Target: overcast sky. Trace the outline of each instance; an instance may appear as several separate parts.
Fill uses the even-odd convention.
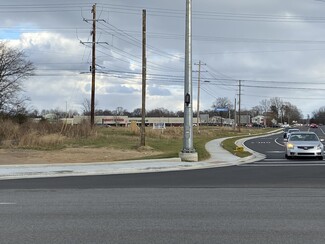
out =
[[[197,94],[197,62],[202,61],[200,110],[210,109],[217,97],[227,97],[233,102],[238,94],[238,80],[242,80],[242,108],[250,109],[264,99],[278,97],[297,106],[305,116],[324,105],[325,97],[325,16],[325,1],[305,0],[193,0],[193,93],[194,111],[196,110]],[[166,0],[162,1],[138,0],[107,0],[97,2],[97,63],[96,94],[97,108],[115,110],[118,106],[131,111],[141,107],[141,51],[142,9],[147,9],[147,56],[148,66],[147,97],[147,110],[162,107],[174,111],[183,110],[185,8],[186,0]],[[29,79],[24,85],[26,94],[31,100],[31,107],[39,110],[46,109],[75,109],[81,112],[83,99],[90,99],[91,76],[88,69],[91,64],[91,17],[91,9],[94,2],[79,0],[53,1],[35,0],[11,0],[9,3],[0,3],[0,40],[6,41],[15,48],[24,49],[28,57],[36,65],[36,76]]]

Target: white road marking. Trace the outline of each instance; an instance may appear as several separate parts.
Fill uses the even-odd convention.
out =
[[[277,138],[273,141],[275,141],[275,143],[283,147],[284,147],[284,144],[282,144],[277,141],[279,138]]]
[[[0,202],[0,205],[16,205],[16,203],[12,202]]]
[[[325,133],[321,127],[319,127],[323,134],[325,134]]]
[[[284,161],[284,159],[275,159],[267,158],[263,160],[263,162],[266,161]]]
[[[254,143],[261,144],[269,144],[272,142],[259,141],[257,142],[249,142],[252,144],[256,144]]]
[[[293,167],[302,166],[325,166],[325,161],[306,161],[300,160],[298,161],[292,160],[278,159],[265,159],[262,161],[258,161],[258,162],[243,164],[239,166],[252,167],[282,167],[295,166]]]
[[[294,167],[303,166],[325,166],[325,164],[295,164],[281,163],[283,164],[279,163],[269,163],[265,164],[244,164],[239,166],[244,167],[286,167],[290,166]]]
[[[267,151],[264,153],[283,153],[284,155],[285,151]]]

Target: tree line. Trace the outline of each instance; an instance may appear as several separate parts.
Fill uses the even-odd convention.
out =
[[[310,120],[310,123],[322,124],[325,125],[325,106],[322,107],[317,110],[313,111],[312,116]]]

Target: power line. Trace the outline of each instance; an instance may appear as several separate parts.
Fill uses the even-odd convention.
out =
[[[279,89],[296,90],[318,90],[325,91],[325,88],[319,88],[303,87],[295,87],[283,86],[279,87],[271,86],[259,86],[255,85],[257,86],[247,85],[241,85],[244,87],[256,88],[267,89]]]
[[[275,89],[298,90],[320,90],[325,91],[325,88],[320,88],[316,87],[312,88],[313,87],[307,87],[287,86],[270,86],[252,85],[248,85],[242,84],[242,87],[254,88],[265,89]],[[220,84],[209,82],[212,84],[210,85],[215,85],[219,86]],[[229,84],[228,86],[233,87],[237,86]],[[245,82],[245,80],[242,80],[242,82]],[[324,83],[323,84],[324,86]]]
[[[129,43],[136,46],[141,48],[141,41],[136,38],[135,38],[116,27],[104,21],[104,23],[100,23],[106,26],[107,26],[119,35],[126,37]],[[117,50],[118,50],[119,54],[120,55],[127,58],[132,60],[140,64],[140,58],[123,50],[111,45],[111,47]],[[148,67],[152,69],[169,71],[179,71],[174,68],[161,65],[153,63],[148,61],[149,66]],[[155,54],[163,55],[169,58],[171,57],[175,58],[177,56],[169,54],[165,52],[160,51],[150,45],[147,45],[149,50],[154,50]],[[108,32],[102,28],[100,29],[104,31],[104,32]],[[133,59],[129,57],[133,55]],[[125,40],[124,38],[121,39]],[[123,54],[120,53],[122,52]],[[127,56],[124,55],[126,54]]]
[[[256,13],[241,13],[227,12],[205,11],[193,11],[193,19],[201,19],[221,21],[233,21],[266,22],[290,22],[288,23],[307,22],[321,23],[325,22],[325,18],[321,16],[285,15],[276,15]],[[80,11],[80,8],[87,8],[93,3],[62,3],[58,4],[0,4],[0,12],[4,13],[27,12],[57,12]],[[102,3],[97,5],[102,7],[103,11],[111,13],[130,14],[134,14],[138,15],[143,7],[121,5],[107,4]],[[183,18],[184,14],[184,10],[167,9],[159,8],[147,8],[150,16],[166,17]]]
[[[280,50],[256,50],[238,51],[225,51],[215,52],[203,53],[199,53],[199,55],[212,55],[221,54],[225,55],[230,54],[234,54],[251,53],[280,53],[282,54],[284,52],[306,52],[321,51],[325,51],[325,49],[282,49]]]
[[[279,95],[275,96],[282,99],[295,100],[325,100],[325,98],[323,97],[300,97],[294,96],[296,97],[288,96],[277,96]],[[266,98],[274,98],[274,96],[259,95],[255,94],[250,94],[244,93],[243,96],[253,97]]]
[[[105,25],[104,26],[112,30],[119,35],[124,36],[126,39],[131,41],[133,45],[138,46],[136,47],[141,47],[141,40],[138,39],[129,34],[125,31],[121,29],[120,29],[113,25],[109,23],[106,22],[101,24]],[[164,56],[170,58],[176,58],[185,59],[182,57],[180,57],[176,55],[168,53],[149,44],[147,44],[148,49],[152,51],[151,52],[155,53],[161,56]],[[124,38],[123,40],[125,40]]]

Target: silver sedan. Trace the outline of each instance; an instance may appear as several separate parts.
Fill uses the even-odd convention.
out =
[[[313,132],[295,132],[291,133],[288,139],[284,139],[285,145],[285,156],[288,160],[294,157],[315,157],[320,160],[323,160],[324,154],[324,147],[322,143],[323,139],[320,140],[317,135]]]

